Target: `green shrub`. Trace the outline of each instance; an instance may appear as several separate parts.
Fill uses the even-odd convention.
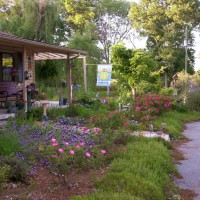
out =
[[[166,88],[162,88],[160,92],[161,95],[168,96],[172,96],[175,90],[175,89],[171,87],[168,88],[164,87]]]
[[[18,138],[13,134],[5,132],[6,133],[0,133],[0,155],[5,156],[7,156],[13,153],[14,152],[20,151],[21,150],[18,140]]]
[[[9,166],[9,170],[10,169],[8,174],[7,177],[9,180],[18,182],[19,181],[24,182],[27,178],[30,171],[32,167],[32,163],[29,163],[21,154],[17,153],[20,157],[15,154],[12,154],[9,156],[4,157],[2,163],[5,165]]]
[[[10,167],[7,165],[0,165],[0,187],[1,185],[1,184],[6,182],[7,180],[8,175],[10,172]]]
[[[117,192],[106,192],[100,191],[102,192],[98,192],[87,196],[76,196],[69,199],[72,200],[144,200],[144,199],[134,196],[128,193],[122,192],[121,193]]]
[[[95,99],[93,94],[89,93],[85,93],[87,92],[83,93],[82,97],[80,98],[80,102],[83,104],[93,105],[95,103],[96,99]]]
[[[190,91],[188,94],[187,99],[187,103],[190,110],[191,111],[200,111],[200,90],[196,90],[194,91]]]
[[[40,120],[38,121],[42,120],[43,116],[43,111],[42,107],[33,107],[35,108],[31,108],[29,116],[30,115],[36,120]],[[47,112],[48,114],[48,110],[47,108]]]
[[[163,144],[154,140],[146,138],[140,138],[132,137],[129,141],[130,143],[126,146],[126,150],[120,151],[117,152],[117,155],[110,165],[109,164],[108,170],[105,175],[95,182],[95,185],[98,191],[87,196],[78,196],[70,198],[73,200],[79,200],[80,198],[86,200],[106,199],[127,200],[131,199],[138,200],[165,200],[165,189],[168,187],[170,180],[168,175],[176,172],[177,171],[173,164],[172,160],[168,151]]]

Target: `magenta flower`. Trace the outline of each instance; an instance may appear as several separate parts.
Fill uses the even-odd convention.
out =
[[[80,146],[84,146],[85,145],[84,142],[80,142]]]
[[[115,109],[114,114],[118,114],[118,111],[116,110]]]
[[[76,149],[79,149],[80,147],[80,145],[76,145]]]
[[[83,127],[82,129],[83,131],[87,131],[89,129],[87,127]]]
[[[53,143],[57,142],[56,141],[56,139],[52,138],[51,141]]]
[[[126,121],[124,124],[124,127],[128,126],[128,123]]]
[[[64,143],[66,144],[64,145],[69,146],[69,143],[67,142]]]
[[[54,147],[60,145],[56,142],[53,142],[52,145]]]
[[[128,150],[124,147],[123,146],[122,151],[126,152],[124,151],[126,151]]]
[[[63,153],[64,152],[63,149],[58,149],[59,154],[60,153]]]
[[[86,157],[90,157],[91,156],[90,153],[86,152]]]
[[[101,154],[106,154],[106,150],[101,150]]]
[[[74,155],[76,153],[72,150],[71,149],[69,153],[71,154],[69,155]]]

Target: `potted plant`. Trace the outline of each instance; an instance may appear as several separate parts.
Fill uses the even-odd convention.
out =
[[[47,94],[45,92],[41,92],[38,94],[38,98],[41,100],[47,100]]]
[[[11,71],[11,76],[14,77],[18,76],[18,72],[17,68],[12,68]]]

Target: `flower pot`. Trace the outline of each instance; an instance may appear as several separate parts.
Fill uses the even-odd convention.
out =
[[[11,76],[13,77],[17,77],[18,76],[18,72],[11,72]]]

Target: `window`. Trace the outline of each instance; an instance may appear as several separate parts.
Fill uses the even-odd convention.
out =
[[[13,68],[13,54],[7,53],[2,53],[2,67],[11,68]]]

